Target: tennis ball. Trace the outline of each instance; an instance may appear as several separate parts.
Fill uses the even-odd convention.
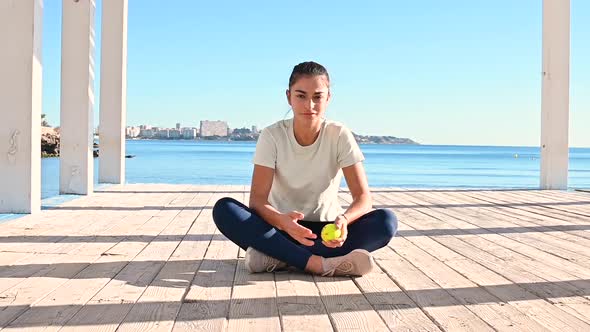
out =
[[[327,242],[328,241],[337,239],[341,237],[341,230],[337,228],[335,224],[328,224],[323,227],[323,228],[321,232],[321,236],[323,240]]]

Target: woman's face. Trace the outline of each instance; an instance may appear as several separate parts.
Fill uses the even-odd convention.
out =
[[[323,118],[330,99],[329,83],[326,76],[322,75],[316,76],[308,76],[306,75],[299,78],[287,91],[287,96],[289,104],[293,110],[294,117],[306,121],[314,121]]]

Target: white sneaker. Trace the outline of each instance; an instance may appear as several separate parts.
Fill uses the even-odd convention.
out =
[[[277,259],[267,255],[257,250],[252,247],[248,247],[246,251],[245,258],[245,265],[247,269],[250,273],[267,272],[271,272],[282,269],[287,268],[288,264]]]
[[[327,258],[322,258],[323,270],[322,276],[361,276],[373,271],[375,263],[369,251],[362,249],[356,249],[343,256]]]

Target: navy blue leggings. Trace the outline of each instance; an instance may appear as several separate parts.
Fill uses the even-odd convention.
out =
[[[397,219],[392,211],[385,209],[379,209],[371,211],[362,216],[348,227],[348,236],[342,247],[330,248],[323,245],[320,235],[322,227],[330,222],[299,221],[299,224],[310,229],[317,237],[313,246],[306,246],[299,243],[286,233],[275,228],[265,221],[252,210],[240,202],[232,198],[225,197],[216,202],[212,212],[214,221],[221,233],[244,250],[251,247],[300,269],[304,270],[310,257],[314,255],[325,257],[331,257],[344,255],[355,249],[365,249],[369,251],[374,251],[387,245],[397,231]]]

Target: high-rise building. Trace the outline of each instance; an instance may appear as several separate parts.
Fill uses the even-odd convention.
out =
[[[139,135],[141,131],[139,127],[126,127],[126,137],[134,138],[139,136]]]
[[[158,132],[158,137],[164,139],[170,138],[170,130],[168,129],[160,129]]]
[[[258,134],[258,131],[257,126],[253,125],[251,130],[253,134]]]
[[[181,123],[176,123],[176,129],[179,130],[181,129]]]
[[[182,138],[181,137],[181,131],[177,129],[173,129],[169,130],[169,138],[176,139]]]
[[[200,122],[200,136],[203,137],[218,136],[223,137],[228,136],[228,126],[226,121],[212,121],[204,120]]]
[[[185,139],[195,139],[197,134],[197,132],[196,128],[183,128],[182,131],[182,137]]]
[[[145,138],[152,138],[154,135],[154,131],[151,129],[142,129],[144,130],[140,130],[139,136]]]

